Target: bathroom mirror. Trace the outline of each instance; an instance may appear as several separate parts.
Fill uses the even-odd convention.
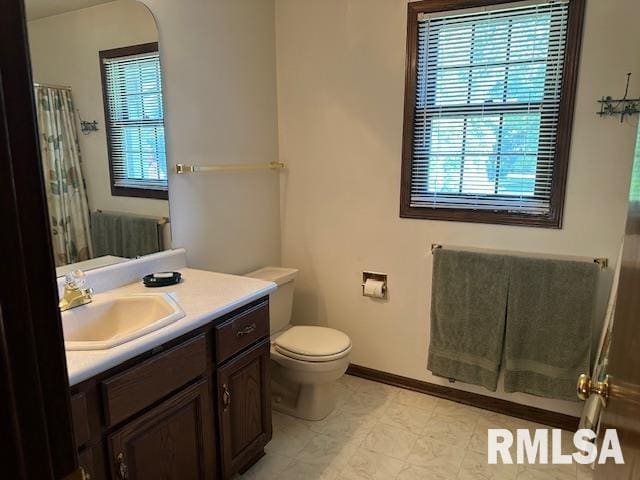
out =
[[[52,237],[52,246],[58,276],[75,269],[87,270],[171,248],[166,154],[164,135],[164,114],[157,28],[153,17],[145,5],[133,0],[26,0],[27,21],[41,150]]]

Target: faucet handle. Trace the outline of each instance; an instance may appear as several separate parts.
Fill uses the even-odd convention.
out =
[[[65,279],[64,292],[58,306],[62,312],[78,306],[85,305],[92,301],[93,288],[85,288],[86,282],[85,273],[80,270],[76,270],[66,274]]]
[[[85,273],[81,270],[73,270],[75,271],[68,272],[65,276],[65,286],[66,286],[72,289],[76,289],[80,290],[83,289],[86,284],[86,277]]]

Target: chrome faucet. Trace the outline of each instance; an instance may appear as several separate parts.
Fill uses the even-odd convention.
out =
[[[80,270],[76,270],[66,274],[65,277],[64,292],[59,304],[60,311],[65,311],[86,304],[91,303],[93,291],[91,288],[85,288],[86,282],[86,278],[84,272]]]

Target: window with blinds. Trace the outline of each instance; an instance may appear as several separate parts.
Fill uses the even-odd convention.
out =
[[[153,43],[104,51],[100,52],[109,153],[112,195],[159,198],[167,198],[167,175],[161,71],[157,43]]]
[[[438,2],[418,2],[410,6],[410,65],[415,65],[408,74],[407,109],[405,113],[405,164],[403,170],[403,216],[486,222],[527,224],[559,227],[564,187],[573,94],[575,79],[565,79],[568,54],[576,49],[575,40],[569,37],[571,0],[535,1],[519,2],[472,9],[430,12],[429,8]],[[577,54],[573,52],[570,61],[577,62]]]

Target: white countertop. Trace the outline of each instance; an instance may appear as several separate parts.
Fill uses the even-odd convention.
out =
[[[77,384],[158,346],[208,323],[212,320],[273,292],[277,287],[275,283],[247,277],[217,273],[186,268],[181,268],[182,282],[176,285],[152,289],[144,287],[141,281],[94,295],[94,301],[125,295],[138,293],[165,292],[172,294],[185,313],[184,317],[167,326],[129,342],[107,350],[81,351],[66,351],[68,374],[70,387]]]
[[[68,273],[75,270],[80,270],[85,271],[126,262],[130,260],[129,258],[119,257],[117,256],[107,255],[105,256],[97,257],[92,259],[56,267],[56,277],[63,277]]]

